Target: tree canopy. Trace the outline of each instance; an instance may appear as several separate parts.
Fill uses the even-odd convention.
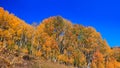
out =
[[[71,24],[73,23],[65,19],[60,16],[56,16],[50,17],[42,21],[39,25],[34,25],[36,24],[30,25],[28,24],[24,21],[15,16],[15,15],[10,13],[2,8],[0,8],[0,48],[2,51],[2,48],[7,48],[7,50],[14,52],[20,52],[31,55],[42,58],[41,57],[47,60],[50,60],[54,62],[58,62],[63,64],[75,66],[76,67],[85,68],[89,67],[94,68],[119,68],[118,63],[119,61],[120,63],[120,49],[115,48],[113,49],[110,48],[106,41],[107,40],[102,39],[102,38],[99,32],[96,31],[95,28],[94,28],[90,26],[85,26],[77,24]]]

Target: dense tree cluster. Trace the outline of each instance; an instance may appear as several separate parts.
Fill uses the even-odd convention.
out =
[[[113,50],[114,58],[115,56],[116,60],[120,62],[120,47],[114,47]]]
[[[61,16],[57,16],[51,17],[42,21],[39,25],[36,26],[35,24],[31,25],[27,24],[22,20],[21,20],[13,14],[11,14],[7,11],[6,11],[2,8],[0,8],[0,50],[4,49],[5,48],[10,51],[14,52],[15,51],[19,53],[20,52],[27,54],[32,55],[36,57],[43,58],[47,60],[50,60],[54,62],[58,62],[63,64],[70,65],[77,67],[84,68],[120,68],[119,66],[120,56],[120,49],[111,49],[107,43],[106,40],[103,40],[99,32],[97,32],[94,28],[89,26],[87,27],[80,25],[76,24],[72,24],[71,22],[67,20],[62,18]]]

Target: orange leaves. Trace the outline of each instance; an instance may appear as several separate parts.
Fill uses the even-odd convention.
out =
[[[106,65],[106,68],[115,68],[113,63],[112,62],[108,62]]]
[[[74,60],[72,57],[68,59],[67,63],[72,64],[73,64]]]
[[[104,68],[104,60],[103,56],[98,49],[93,55],[93,58],[91,66],[93,68],[97,68],[95,67],[100,68]]]
[[[106,68],[119,68],[120,67],[119,64],[114,57],[110,56],[105,59],[107,59],[105,63],[106,64]]]
[[[19,46],[18,48],[18,45],[15,45],[14,48],[16,50],[18,50]]]
[[[3,33],[4,37],[9,38],[11,36],[9,31],[7,30],[3,31]]]
[[[119,68],[120,68],[120,62],[116,62],[116,67]]]
[[[7,41],[7,42],[10,47],[12,44],[14,44],[14,41],[10,40]]]
[[[19,47],[20,49],[20,51],[24,53],[28,54],[28,50],[30,53],[32,49],[32,55],[43,57],[49,59],[54,58],[58,60],[72,65],[73,63],[77,65],[79,68],[79,66],[83,66],[85,68],[84,66],[85,66],[89,58],[90,59],[92,58],[87,55],[93,56],[93,58],[91,66],[93,66],[90,68],[104,68],[105,64],[105,58],[103,57],[109,56],[113,56],[113,53],[115,56],[115,58],[119,57],[117,55],[120,50],[117,51],[112,51],[105,40],[102,40],[100,33],[96,31],[93,27],[87,27],[80,25],[72,25],[71,22],[67,21],[68,20],[61,18],[63,17],[57,16],[51,17],[42,21],[39,26],[34,25],[34,26],[29,25],[27,24],[22,20],[21,20],[12,14],[8,14],[10,13],[6,11],[5,12],[3,8],[0,8],[0,45],[10,46],[10,47],[15,49],[13,50],[18,50]],[[106,65],[109,68],[119,65],[120,64],[115,61],[117,60],[113,58],[109,57],[111,58],[106,58],[108,59]],[[96,52],[94,51],[97,50]],[[115,53],[113,52],[117,52]]]
[[[2,18],[5,11],[4,10],[1,6],[0,9],[0,22]],[[2,23],[1,21],[0,23]]]
[[[25,48],[24,48],[20,50],[22,51],[22,52],[26,54],[28,54],[28,50]]]
[[[56,54],[58,50],[58,47],[56,41],[51,37],[46,37],[45,41],[42,46],[42,50],[47,53],[45,53],[45,54],[48,59],[48,57],[52,57],[55,56],[51,54]],[[54,51],[55,51],[55,52],[54,53]]]
[[[22,29],[18,29],[20,30],[17,30],[17,35],[20,36],[21,36],[22,32]]]
[[[120,62],[120,48],[119,47],[115,47],[111,50],[113,50],[113,54],[117,61]]]
[[[4,9],[4,8],[0,7],[0,12],[5,10]]]
[[[59,61],[66,62],[68,61],[66,60],[68,60],[66,55],[62,54],[64,55],[60,55],[57,57]]]
[[[47,38],[46,42],[45,43],[46,48],[47,47],[51,46],[52,42],[51,41],[52,39],[51,38]]]
[[[35,55],[39,57],[43,54],[42,53],[41,51],[37,51]]]
[[[95,43],[91,46],[93,47],[97,47],[98,45],[99,44]]]
[[[94,62],[103,62],[104,59],[103,56],[99,51],[98,49],[94,54],[93,57]]]
[[[50,52],[51,50],[51,48],[49,47],[45,49],[47,50],[45,51]]]
[[[0,45],[4,44],[2,43],[4,42],[0,42]]]
[[[40,34],[44,32],[45,26],[42,22],[37,28],[37,30]]]
[[[94,63],[96,62],[92,62],[90,66],[92,68],[97,68],[96,64]]]
[[[55,40],[51,37],[48,37],[46,40],[45,44],[44,45],[44,46],[52,48],[57,48],[57,44]]]
[[[50,31],[53,31],[54,29],[53,25],[52,27],[51,25],[49,28]]]
[[[72,45],[71,47],[70,45],[67,49],[68,51],[72,51],[73,49]]]

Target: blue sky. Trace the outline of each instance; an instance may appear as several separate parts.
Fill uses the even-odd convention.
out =
[[[119,30],[120,24],[120,1],[118,0],[0,0],[0,7],[2,7],[6,10],[7,10],[11,13],[13,13],[20,18],[24,20],[28,23],[31,24],[33,22],[35,22],[40,23],[42,20],[51,16],[60,15],[65,18],[73,22],[73,23],[80,24],[87,26],[93,26],[99,32],[100,32],[104,40],[105,39],[106,39],[108,43],[111,47],[116,46],[120,46],[120,28]]]

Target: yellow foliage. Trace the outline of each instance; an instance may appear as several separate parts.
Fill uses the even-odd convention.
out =
[[[104,68],[105,65],[108,68],[118,68],[120,67],[120,63],[117,62],[116,59],[109,57],[111,58],[106,58],[108,59],[106,63],[104,57],[106,57],[108,55],[113,55],[113,52],[111,48],[110,48],[105,40],[102,40],[100,33],[96,32],[96,30],[92,27],[85,27],[81,25],[73,25],[68,21],[64,19],[59,16],[55,17],[50,17],[49,19],[45,19],[39,26],[35,27],[27,24],[22,20],[21,20],[12,14],[8,14],[10,13],[8,11],[4,11],[4,9],[0,7],[0,40],[1,52],[6,46],[7,48],[9,47],[12,49],[18,50],[19,47],[17,46],[20,46],[21,52],[28,54],[28,50],[32,50],[32,55],[39,56],[41,56],[43,52],[44,54],[44,56],[48,58],[55,57],[57,56],[58,61],[67,62],[65,63],[73,64],[74,61],[76,65],[81,66],[86,65],[86,57],[91,58],[87,56],[84,55],[90,54],[90,56],[93,55],[93,59],[92,61],[91,68]],[[5,44],[4,48],[3,48],[2,44]],[[97,50],[95,49],[99,49],[94,53],[93,51]],[[93,52],[92,54],[89,53]],[[79,35],[79,39],[78,37]],[[26,48],[23,48],[24,47]],[[38,51],[39,50],[41,51]],[[64,53],[61,53],[62,52]]]
[[[3,42],[0,42],[0,46],[3,45]]]
[[[51,51],[51,48],[49,46],[46,51],[49,52]]]
[[[42,52],[41,51],[37,51],[36,54],[36,56],[40,57],[42,54]]]
[[[18,45],[15,45],[14,48],[16,50],[18,50]]]
[[[97,64],[97,68],[105,68],[103,63],[98,62],[100,63]]]
[[[65,55],[60,55],[57,57],[59,61],[67,62],[68,59],[67,58]]]
[[[13,44],[14,42],[12,40],[8,40],[7,42],[9,46]]]
[[[113,63],[112,62],[108,62],[106,65],[106,68],[115,68]]]
[[[120,62],[116,62],[116,68],[120,68]]]
[[[91,68],[97,68],[96,64],[93,62],[91,64]]]
[[[23,53],[24,53],[28,54],[28,50],[26,48],[22,48],[24,49],[21,49]]]
[[[72,64],[73,64],[74,60],[73,58],[69,58],[67,62],[67,63]]]

